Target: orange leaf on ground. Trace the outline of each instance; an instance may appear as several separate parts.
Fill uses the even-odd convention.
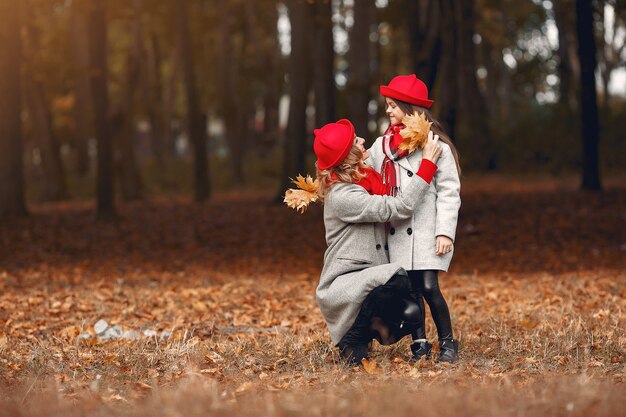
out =
[[[374,375],[380,374],[382,371],[375,360],[371,359],[371,360],[364,358],[361,361],[365,371],[369,374]]]

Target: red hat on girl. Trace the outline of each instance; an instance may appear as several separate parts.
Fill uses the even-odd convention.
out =
[[[354,143],[355,134],[354,127],[350,121],[346,119],[342,119],[334,123],[329,123],[318,129],[314,130],[315,139],[314,142],[314,151],[318,159],[317,163],[319,169],[324,170],[338,166],[347,156]]]
[[[428,89],[424,82],[418,79],[414,73],[410,75],[402,75],[394,77],[390,82],[388,86],[380,86],[380,93],[382,96],[400,100],[412,104],[428,108],[432,106],[433,100],[428,99]]]

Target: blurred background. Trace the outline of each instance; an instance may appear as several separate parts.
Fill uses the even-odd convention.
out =
[[[28,202],[95,199],[99,215],[114,214],[116,199],[135,200],[161,195],[190,195],[197,201],[209,200],[213,193],[229,190],[265,189],[279,197],[296,173],[313,173],[312,129],[345,116],[355,124],[357,132],[371,143],[388,125],[378,88],[396,75],[414,73],[428,84],[435,114],[456,142],[465,176],[490,172],[514,176],[577,177],[583,189],[601,190],[603,177],[619,177],[625,173],[626,60],[626,4],[625,0],[301,0],[33,0],[0,1],[0,217],[24,214]]]

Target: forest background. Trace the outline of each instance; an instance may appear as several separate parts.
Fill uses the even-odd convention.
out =
[[[624,382],[625,330],[626,108],[626,3],[622,0],[287,0],[129,0],[0,0],[0,382],[4,388],[0,415],[36,415],[44,406],[54,413],[200,415],[207,407],[217,413],[253,414],[260,407],[269,415],[308,409],[315,413],[383,413],[393,409],[450,415],[464,409],[483,414],[615,414]],[[346,117],[370,144],[388,125],[378,88],[396,75],[414,73],[427,82],[436,115],[461,152],[463,204],[453,267],[441,282],[461,341],[462,362],[456,367],[408,362],[406,343],[390,348],[374,346],[371,367],[350,369],[339,363],[313,299],[325,247],[320,206],[300,216],[277,203],[296,174],[314,173],[313,128]],[[406,395],[440,404],[426,410]],[[166,406],[185,402],[182,410]]]

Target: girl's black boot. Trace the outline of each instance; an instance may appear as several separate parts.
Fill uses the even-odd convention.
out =
[[[440,340],[440,355],[436,362],[440,362],[453,363],[458,360],[458,341],[453,339]]]

